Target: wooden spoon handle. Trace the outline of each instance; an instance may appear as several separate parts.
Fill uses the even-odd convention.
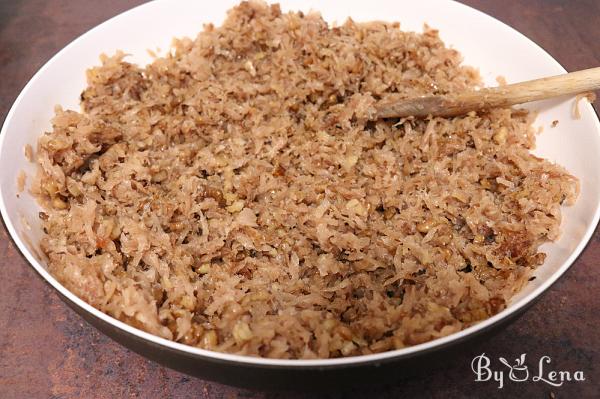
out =
[[[600,89],[600,67],[585,70],[498,87],[489,88],[453,95],[428,96],[381,103],[376,106],[376,118],[405,117],[411,116],[420,117],[425,117],[429,115],[445,117],[461,115],[473,111],[499,107],[503,107],[565,95],[574,94]]]

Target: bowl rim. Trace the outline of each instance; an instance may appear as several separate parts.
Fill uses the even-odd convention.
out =
[[[413,357],[463,341],[488,329],[524,309],[538,298],[564,274],[576,260],[588,244],[600,220],[600,203],[597,204],[590,224],[576,248],[556,271],[540,285],[531,292],[497,314],[472,326],[452,334],[413,346],[374,354],[325,359],[272,359],[211,351],[175,342],[135,328],[95,308],[67,289],[52,276],[33,255],[19,236],[8,212],[0,185],[0,213],[11,238],[22,255],[40,276],[62,296],[82,310],[124,332],[156,345],[202,358],[210,358],[211,360],[250,366],[294,368],[327,368],[359,365]],[[0,134],[0,154],[1,154],[11,120],[26,94],[47,69],[70,48],[115,19],[127,14],[133,13],[152,3],[162,3],[170,0],[155,0],[154,2],[142,4],[127,10],[95,26],[73,40],[54,55],[37,71],[20,92],[6,116]],[[483,12],[454,0],[446,0],[455,6],[464,8],[490,23],[498,24],[529,44],[541,50],[547,60],[566,73],[566,69],[539,45],[509,25]],[[584,103],[584,107],[591,109],[596,130],[600,132],[600,120],[598,114],[590,103]]]

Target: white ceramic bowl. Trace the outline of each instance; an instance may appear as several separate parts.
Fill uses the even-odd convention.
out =
[[[275,370],[285,370],[294,373],[304,370],[318,371],[377,365],[390,361],[398,362],[462,341],[521,311],[562,275],[578,256],[588,241],[599,219],[600,189],[600,123],[591,106],[583,101],[581,105],[581,119],[575,121],[571,116],[572,98],[541,102],[529,107],[540,112],[536,123],[545,129],[538,139],[536,153],[564,166],[581,181],[581,194],[575,206],[564,209],[561,240],[544,246],[547,256],[545,264],[536,271],[537,279],[527,285],[512,301],[506,309],[493,317],[458,333],[413,347],[366,356],[321,360],[275,360],[216,353],[172,342],[138,330],[96,310],[67,290],[49,274],[37,248],[41,233],[38,217],[39,206],[26,191],[17,197],[16,177],[21,170],[32,176],[35,166],[25,159],[23,150],[26,143],[35,147],[37,137],[49,129],[54,105],[59,104],[66,108],[79,109],[79,95],[85,85],[84,72],[88,67],[99,64],[98,57],[101,52],[111,54],[119,49],[133,55],[127,60],[143,64],[151,61],[146,49],[167,51],[172,37],[195,36],[206,22],[220,24],[229,8],[236,4],[235,0],[214,2],[157,0],[123,13],[86,33],[59,52],[33,77],[16,100],[7,117],[0,136],[0,210],[10,234],[20,250],[36,271],[77,311],[102,330],[136,351],[181,370],[234,384],[253,384],[253,370],[259,370],[262,376],[275,376]],[[482,13],[455,2],[430,0],[410,1],[363,0],[322,2],[315,0],[279,0],[284,10],[319,10],[327,21],[343,22],[349,15],[358,22],[377,19],[400,21],[402,29],[421,31],[424,23],[440,30],[441,38],[464,55],[465,63],[478,67],[487,84],[496,85],[495,78],[500,75],[513,82],[564,73],[564,69],[540,47],[513,29]],[[242,375],[239,380],[226,379],[222,372]],[[551,122],[557,119],[561,122],[556,128],[550,128]],[[287,374],[289,379],[298,374]]]

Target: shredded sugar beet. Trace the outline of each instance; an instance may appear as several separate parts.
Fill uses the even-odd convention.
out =
[[[206,26],[195,40],[177,39],[170,54],[142,68],[127,62],[123,54],[102,58],[102,65],[88,70],[81,113],[57,108],[52,131],[40,137],[35,155],[40,170],[31,187],[44,207],[42,251],[48,256],[50,271],[69,289],[104,312],[145,331],[186,344],[223,352],[278,358],[323,358],[369,354],[422,343],[462,330],[501,311],[545,259],[537,246],[558,237],[562,203],[574,203],[579,183],[565,169],[530,154],[535,140],[532,118],[526,111],[508,108],[453,118],[371,120],[376,102],[387,98],[462,92],[481,85],[477,71],[461,64],[461,54],[444,46],[436,31],[426,27],[423,33],[403,32],[397,23],[347,23],[331,28],[317,13],[281,13],[279,6],[245,1],[230,11],[222,27]]]
[[[579,104],[581,100],[586,99],[590,104],[594,102],[596,100],[596,96],[594,92],[587,92],[585,93],[581,93],[577,95],[576,95],[572,108],[572,115],[573,119],[580,119],[581,117],[580,109],[579,108]]]
[[[17,176],[17,194],[20,194],[25,190],[26,180],[27,177],[24,171],[20,171]]]

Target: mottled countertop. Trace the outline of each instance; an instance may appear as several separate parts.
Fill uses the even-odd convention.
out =
[[[596,232],[584,253],[563,277],[525,315],[489,340],[467,347],[463,354],[443,365],[433,365],[430,373],[409,379],[398,376],[398,381],[388,386],[315,394],[246,391],[190,377],[160,366],[122,347],[96,331],[65,305],[22,258],[9,238],[4,226],[0,226],[0,398],[119,398],[123,397],[230,398],[370,397],[451,398],[476,397],[585,398],[600,397],[600,259],[600,233]],[[29,78],[55,53],[70,41],[97,24],[143,1],[137,0],[28,0],[12,1],[0,0],[0,118],[4,118],[10,106]],[[507,23],[537,42],[570,71],[600,65],[600,0],[466,0],[465,2]],[[543,354],[552,357],[550,367],[559,370],[582,370],[587,381],[566,383],[558,388],[541,382],[507,383],[502,390],[493,382],[475,382],[470,366],[473,357],[483,352],[493,357],[503,356],[511,360],[527,352],[528,363],[534,365]]]

